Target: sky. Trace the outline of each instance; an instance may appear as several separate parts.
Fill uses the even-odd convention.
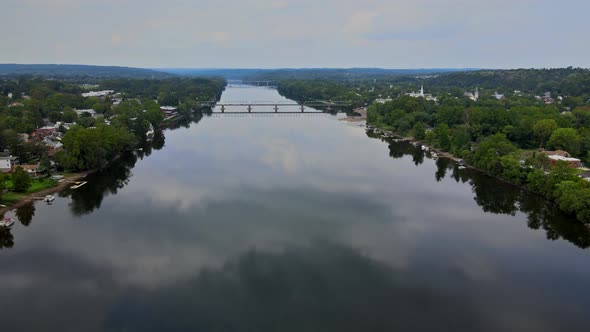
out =
[[[112,65],[152,68],[288,68],[313,67],[452,68],[505,68],[590,67],[590,46],[589,27],[590,1],[586,0],[405,0],[159,0],[2,0],[0,16],[0,63],[46,63]]]

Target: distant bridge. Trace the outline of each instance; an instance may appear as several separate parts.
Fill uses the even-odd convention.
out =
[[[245,107],[248,113],[253,113],[253,107],[271,107],[274,111],[274,113],[279,113],[279,106],[284,107],[299,107],[299,112],[290,111],[282,112],[280,113],[297,113],[306,112],[306,108],[312,108],[321,107],[330,110],[333,108],[349,107],[351,103],[342,101],[310,101],[301,103],[297,103],[290,101],[275,102],[253,101],[249,102],[243,101],[237,101],[233,102],[206,102],[202,103],[202,106],[209,107],[221,107],[221,113],[226,113],[226,107]],[[258,111],[255,113],[273,113],[268,111]],[[235,113],[245,113],[243,112],[232,112]],[[318,111],[314,110],[309,113]]]
[[[227,80],[227,85],[232,87],[247,86],[272,87],[276,88],[278,84],[277,83],[273,81],[263,80],[258,81],[248,80],[245,81],[241,80]]]
[[[258,111],[248,112],[229,112],[220,112],[204,113],[205,116],[218,117],[236,117],[241,118],[264,117],[305,117],[332,116],[332,114],[320,111],[289,112],[262,112]]]

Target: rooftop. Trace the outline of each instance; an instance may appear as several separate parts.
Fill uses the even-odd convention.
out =
[[[578,162],[582,160],[576,158],[566,157],[559,155],[549,155],[549,158],[553,160],[558,160],[570,162]]]

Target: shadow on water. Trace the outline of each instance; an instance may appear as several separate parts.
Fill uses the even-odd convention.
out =
[[[0,250],[7,248],[5,249],[12,248],[14,245],[14,237],[11,232],[12,231],[8,228],[0,227]]]
[[[541,197],[523,190],[471,169],[459,169],[459,165],[446,158],[438,158],[436,162],[437,169],[434,175],[438,183],[448,175],[457,182],[466,183],[472,187],[475,202],[481,207],[484,212],[514,216],[518,212],[526,214],[528,220],[527,224],[532,229],[545,231],[548,240],[564,239],[581,248],[590,248],[590,230],[574,218],[568,216]],[[389,155],[393,158],[400,158],[411,155],[416,165],[423,162],[424,156],[429,154],[407,142],[396,142],[373,135],[368,135],[373,138],[380,139],[389,144]]]
[[[468,293],[457,293],[426,286],[420,281],[404,276],[404,272],[395,270],[352,249],[335,244],[317,241],[308,247],[291,247],[277,253],[250,251],[226,263],[220,268],[202,270],[192,278],[152,291],[132,290],[121,295],[108,316],[104,328],[108,331],[333,331],[455,331],[462,328],[478,331],[491,330],[484,322],[484,312],[477,312]],[[452,306],[445,305],[452,302]]]

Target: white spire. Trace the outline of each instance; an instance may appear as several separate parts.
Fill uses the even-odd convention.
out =
[[[423,96],[424,96],[424,89],[423,85],[421,86],[420,95]]]

